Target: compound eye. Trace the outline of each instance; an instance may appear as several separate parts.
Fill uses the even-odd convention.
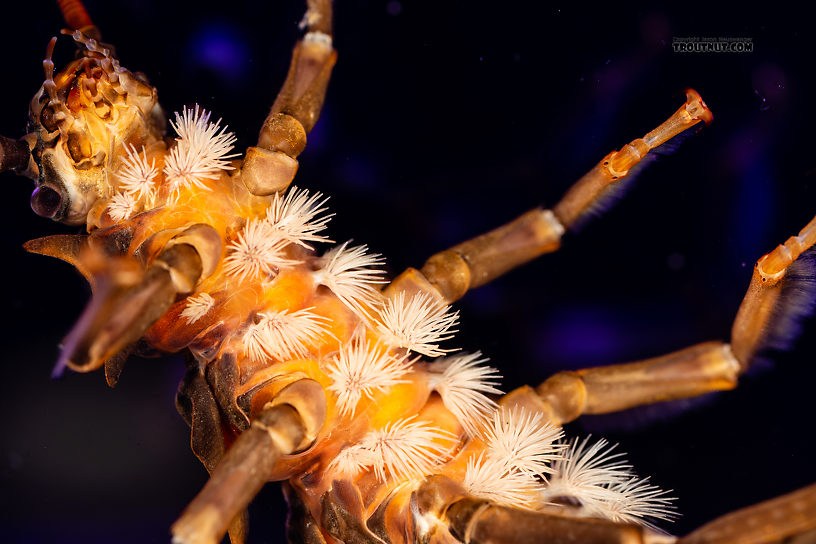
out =
[[[39,216],[47,218],[52,218],[56,216],[62,204],[62,197],[61,192],[51,186],[45,184],[36,188],[32,194],[30,202],[32,210]]]

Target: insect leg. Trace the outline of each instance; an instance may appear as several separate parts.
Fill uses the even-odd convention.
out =
[[[623,182],[635,172],[636,168],[647,155],[651,151],[702,122],[707,124],[713,119],[713,115],[697,92],[690,88],[686,92],[686,101],[670,118],[643,137],[634,140],[619,150],[610,153],[568,190],[566,194],[553,210],[554,214],[567,230],[577,226],[598,208],[603,206],[603,202],[609,191],[621,186]]]
[[[560,237],[564,230],[551,211],[538,208],[524,214],[515,220],[494,230],[436,254],[429,258],[421,270],[409,268],[393,281],[389,289],[410,292],[422,291],[446,304],[459,300],[469,290],[485,284],[499,276],[545,253],[555,251],[560,245]]]
[[[723,516],[681,538],[654,532],[649,528],[589,518],[575,518],[552,514],[546,511],[534,512],[493,504],[480,499],[462,498],[461,494],[450,490],[450,480],[444,477],[436,476],[427,479],[416,493],[416,502],[427,532],[432,533],[438,525],[448,528],[459,541],[471,544],[535,543],[546,542],[551,544],[580,542],[584,543],[679,544],[723,544],[737,542],[745,544],[769,544],[781,542],[800,543],[811,542],[816,533],[816,484]]]
[[[307,0],[307,11],[302,23],[307,32],[302,40],[296,44],[287,78],[272,107],[259,136],[259,145],[277,144],[275,126],[269,124],[275,116],[280,113],[289,115],[298,121],[307,133],[311,130],[317,121],[325,96],[331,72],[337,56],[332,46],[332,13],[330,0]]]
[[[552,376],[536,388],[537,396],[542,399],[555,420],[561,423],[569,422],[584,414],[597,414],[613,412],[652,403],[690,397],[736,387],[739,370],[739,365],[727,344],[722,342],[706,342],[665,355],[641,361],[573,371],[560,372]],[[518,394],[520,400],[531,392],[527,387],[508,394],[506,403]]]
[[[139,257],[124,252],[122,245],[129,246],[140,234],[141,224],[137,220],[119,227],[94,231],[91,235],[66,235],[46,237],[25,244],[27,251],[58,257],[75,265],[91,284],[93,296],[79,320],[66,338],[60,359],[54,372],[58,375],[66,364],[79,371],[92,371],[139,339],[166,311],[179,295],[190,292],[200,279],[212,274],[221,252],[221,240],[213,228],[203,224],[196,224],[186,228],[160,231],[141,244],[137,244]]]
[[[141,266],[130,257],[111,258],[96,254],[90,249],[83,259],[83,268],[92,270],[94,292],[91,300],[80,318],[64,342],[63,350],[54,372],[57,376],[66,365],[78,371],[88,371],[93,370],[140,338],[145,332],[173,303],[178,293],[186,292],[198,281],[202,270],[202,260],[195,248],[188,244],[177,244],[162,251],[150,267],[142,271]]]
[[[672,544],[676,538],[663,534],[659,534],[649,527],[592,518],[564,515],[564,511],[557,507],[545,505],[535,511],[514,508],[493,503],[482,498],[471,497],[463,487],[445,475],[438,474],[427,477],[411,497],[411,509],[415,522],[414,528],[418,542],[457,542],[485,544],[533,543],[564,544],[584,543],[589,544],[609,543],[644,544]]]
[[[809,313],[813,306],[812,289],[814,267],[812,254],[804,253],[816,243],[816,217],[798,233],[757,261],[749,288],[739,308],[732,331],[732,342],[734,354],[743,366],[747,367],[760,349],[769,345],[784,349],[788,340],[799,332],[795,320]]]
[[[39,174],[37,165],[33,159],[31,152],[36,143],[36,135],[32,133],[18,140],[14,140],[0,135],[0,172],[10,170],[20,175],[33,179],[37,179]],[[79,30],[88,37],[98,41],[102,38],[99,29],[94,25],[81,0],[58,0],[59,7],[67,25],[74,30]],[[47,62],[51,62],[49,53]]]
[[[799,543],[813,542],[816,537],[816,483],[806,487],[776,498],[725,515],[707,524],[679,540],[677,544],[723,544],[735,542],[757,544],[782,542]],[[787,540],[792,537],[797,537],[801,539]]]
[[[89,235],[71,235],[52,235],[28,241],[23,246],[25,250],[36,254],[54,257],[62,260],[74,266],[80,273],[93,287],[94,275],[82,262],[80,255],[87,244]]]
[[[732,331],[731,343],[706,342],[666,355],[637,362],[558,373],[539,385],[535,395],[530,388],[521,388],[509,394],[504,402],[524,403],[547,413],[557,422],[568,422],[584,414],[608,413],[651,403],[684,398],[736,387],[738,377],[749,368],[764,347],[783,347],[796,333],[798,318],[809,314],[816,298],[813,258],[807,251],[816,241],[816,218],[798,234],[758,260],[748,291],[737,313]]]
[[[459,299],[470,289],[480,286],[541,255],[559,249],[561,236],[565,230],[572,230],[602,205],[603,201],[643,164],[642,159],[652,150],[703,122],[711,122],[712,115],[696,91],[688,90],[686,102],[669,119],[644,136],[609,154],[569,189],[561,201],[551,210],[535,209],[524,214],[510,223],[430,257],[421,270],[409,269],[392,282],[393,289],[411,292],[423,291],[447,304]]]
[[[308,9],[302,23],[308,31],[295,47],[287,77],[261,129],[257,146],[248,148],[241,172],[243,183],[255,195],[268,195],[285,190],[294,178],[298,165],[296,157],[302,152],[306,144],[306,136],[316,123],[323,104],[332,69],[338,56],[332,46],[331,27],[332,12],[330,0],[307,0]]]
[[[545,542],[552,544],[566,544],[576,542],[588,544],[640,544],[673,542],[673,538],[656,534],[649,529],[637,526],[586,518],[573,518],[511,508],[479,500],[463,499],[451,504],[445,513],[452,532],[463,542],[474,544],[503,544],[507,543],[534,544]]]
[[[72,367],[81,371],[93,370],[122,349],[139,339],[144,333],[174,302],[177,294],[185,292],[184,287],[196,283],[201,274],[201,260],[193,247],[182,243],[166,250],[135,284],[129,284],[122,274],[108,276],[105,281],[96,281],[97,291],[75,327],[68,336],[61,357],[61,362],[67,362],[70,357]]]
[[[247,431],[242,433],[218,465],[205,486],[172,527],[173,543],[216,543],[226,531],[234,516],[248,504],[266,482],[266,478],[281,455],[291,454],[301,441],[304,433],[304,426],[296,410],[287,405],[277,405],[264,411]],[[236,502],[241,504],[238,508],[233,508]]]
[[[186,358],[187,368],[184,378],[180,384],[176,400],[177,409],[191,429],[191,448],[210,474],[214,471],[227,449],[225,434],[226,425],[222,420],[219,404],[211,386],[205,376],[205,363],[197,359],[189,351]],[[248,529],[248,512],[244,510],[235,517],[229,526],[230,542],[234,544],[241,544],[245,542]]]
[[[305,378],[286,387],[255,417],[247,430],[241,433],[214,469],[207,483],[172,526],[173,542],[179,544],[214,544],[220,541],[232,520],[247,506],[268,480],[281,456],[301,452],[311,445],[324,422],[326,411],[325,393],[318,383]]]

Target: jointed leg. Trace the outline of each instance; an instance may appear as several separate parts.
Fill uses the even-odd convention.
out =
[[[298,163],[296,158],[303,150],[306,144],[306,135],[315,125],[322,107],[330,77],[337,55],[332,46],[331,29],[331,0],[308,0],[308,9],[303,21],[308,31],[303,38],[295,47],[287,78],[262,127],[257,146],[248,148],[242,169],[242,179],[247,188],[255,195],[269,195],[286,189],[296,174]]]
[[[387,289],[409,292],[422,291],[446,304],[459,299],[470,289],[480,286],[544,253],[555,251],[560,245],[560,238],[564,230],[551,211],[538,208],[530,211],[515,220],[492,231],[437,254],[427,260],[421,271],[410,268],[395,279]]]
[[[563,423],[571,421],[583,414],[597,414],[613,412],[651,403],[691,397],[715,391],[736,388],[740,365],[732,354],[729,345],[721,342],[706,342],[662,356],[637,362],[586,369],[574,372],[562,372],[555,374],[536,388],[536,393],[550,409],[554,420]]]
[[[552,211],[539,208],[529,211],[512,222],[432,256],[420,270],[408,269],[394,280],[389,289],[410,292],[422,291],[447,304],[459,299],[470,289],[480,286],[541,255],[558,249],[563,231],[571,229],[597,207],[607,194],[621,183],[649,151],[702,122],[710,122],[712,116],[697,92],[689,89],[686,102],[665,122],[644,136],[609,154],[574,185]]]
[[[777,330],[791,325],[787,321],[800,317],[796,314],[807,313],[808,301],[796,299],[803,295],[795,293],[791,300],[785,300],[780,297],[786,288],[802,280],[807,281],[813,274],[812,270],[805,271],[805,277],[797,278],[796,263],[798,258],[816,242],[816,217],[795,236],[791,237],[785,242],[757,261],[749,288],[737,314],[732,332],[732,341],[734,354],[743,365],[747,364],[767,340],[780,342],[793,331]]]
[[[476,544],[536,544],[542,542],[553,544],[570,544],[579,542],[585,544],[651,544],[666,543],[666,538],[642,527],[586,518],[572,518],[516,509],[471,499],[465,499],[453,503],[447,510],[446,515],[452,531],[462,542]]]
[[[462,498],[455,492],[446,495],[445,490],[449,485],[443,476],[428,479],[417,492],[419,509],[424,514],[442,521],[459,541],[469,544],[498,544],[547,542],[551,544],[607,544],[611,543],[628,544],[742,544],[811,543],[816,535],[816,484],[726,515],[707,524],[682,538],[661,534],[644,527],[588,518],[572,518],[541,512],[524,511],[469,498]]]
[[[784,292],[792,286],[799,289],[796,267],[811,264],[797,259],[816,242],[816,219],[797,235],[758,260],[750,286],[737,314],[730,344],[719,342],[702,343],[667,355],[637,362],[556,374],[536,388],[522,387],[503,397],[499,403],[505,406],[520,406],[542,413],[553,423],[566,423],[584,414],[608,413],[650,403],[689,397],[736,387],[738,377],[748,369],[761,348],[774,343],[775,336],[790,334],[791,319],[802,311],[801,302],[785,296]],[[772,544],[793,537],[809,543],[816,533],[816,484],[798,491],[722,517],[677,542],[684,544],[716,544],[730,542],[749,544]],[[486,504],[476,507],[474,501],[453,502],[447,510],[450,524],[462,533],[466,542],[509,542],[518,539],[531,538],[555,523],[546,515],[526,513]],[[587,522],[579,531],[610,531],[603,541],[650,542],[653,537],[646,533],[626,533],[624,525],[615,530]],[[525,534],[525,526],[537,528]],[[508,534],[516,535],[510,541],[503,537]],[[583,541],[593,542],[592,538],[588,536]],[[585,520],[572,520],[579,525]],[[809,269],[806,279],[813,276]]]
[[[36,142],[31,140],[30,136],[15,140],[0,135],[0,172],[13,171],[18,174],[34,179],[38,177],[36,164],[31,156],[31,150]],[[66,24],[73,30],[80,30],[87,36],[99,40],[101,36],[98,28],[94,25],[81,0],[58,0],[58,4]]]
[[[242,432],[211,471],[211,477],[202,489],[172,526],[173,542],[177,544],[214,544],[220,541],[233,519],[242,512],[268,480],[279,459],[283,456],[300,452],[311,446],[324,423],[326,415],[325,394],[321,385],[310,379],[301,379],[282,389],[253,420],[248,430]]]
[[[542,413],[553,423],[566,423],[584,414],[608,413],[650,403],[694,396],[735,387],[739,376],[748,369],[759,350],[773,341],[781,326],[790,326],[791,314],[801,310],[782,293],[796,283],[796,266],[810,264],[795,261],[816,242],[815,219],[797,235],[758,261],[750,287],[737,314],[730,344],[722,342],[706,342],[663,356],[637,362],[556,374],[536,388],[522,387],[503,397],[499,403],[506,407],[519,406]],[[680,539],[655,533],[645,528],[584,518],[568,518],[543,512],[529,512],[463,497],[464,491],[435,477],[428,480],[419,493],[419,506],[447,524],[460,541],[475,544],[501,544],[513,542],[614,542],[638,544],[722,544],[736,542],[743,544],[773,544],[783,542],[812,542],[816,534],[816,484],[724,516]]]
[[[134,224],[107,231],[105,236],[90,235],[86,236],[52,236],[27,242],[24,247],[30,252],[55,256],[74,264],[91,283],[93,296],[80,319],[66,338],[60,359],[54,372],[58,375],[66,365],[78,371],[90,371],[97,368],[139,339],[174,302],[179,294],[189,293],[204,274],[211,270],[221,251],[221,240],[212,227],[200,223],[178,232],[169,232],[167,236],[151,238],[158,243],[145,243],[142,248],[143,260],[123,253],[116,241],[132,236]]]
[[[503,402],[523,404],[547,414],[555,422],[565,423],[585,414],[609,413],[651,403],[690,397],[736,387],[739,376],[749,368],[759,350],[787,336],[805,305],[794,297],[781,296],[786,289],[799,290],[796,267],[809,264],[796,259],[816,242],[816,219],[813,219],[801,232],[758,260],[749,289],[737,313],[730,344],[715,341],[703,343],[666,355],[637,362],[557,373],[535,389],[524,387],[510,393]]]
[[[139,249],[148,262],[155,265],[139,277],[139,264],[136,258],[123,258],[126,264],[106,275],[107,257],[121,254],[123,248],[102,246],[129,237],[130,233],[121,231],[117,237],[106,230],[101,241],[94,239],[99,230],[88,237],[51,237],[31,242],[25,246],[29,251],[57,256],[75,264],[92,283],[97,283],[94,298],[78,324],[70,333],[56,372],[67,364],[78,370],[93,370],[143,335],[175,300],[177,294],[190,292],[200,278],[211,273],[221,254],[221,240],[211,227],[195,225],[182,234],[164,230],[151,238],[156,247]],[[258,147],[249,148],[242,170],[242,180],[253,193],[266,195],[286,188],[294,176],[297,166],[296,156],[304,149],[306,134],[314,125],[319,114],[336,54],[331,45],[331,5],[329,0],[308,0],[308,10],[304,21],[308,31],[295,48],[288,76],[261,131]],[[67,0],[59,3],[67,22],[73,29],[96,29],[79,0]],[[28,145],[0,138],[0,169],[26,167],[18,149]],[[180,264],[176,255],[182,242],[193,250]],[[174,256],[172,264],[154,255]],[[99,280],[88,270],[95,266]],[[183,286],[177,283],[182,277],[187,281]]]
[[[175,543],[214,543],[220,540],[232,519],[243,510],[269,478],[270,471],[280,457],[299,451],[311,443],[325,416],[325,400],[322,388],[309,380],[301,380],[278,394],[252,422],[249,429],[243,432],[211,471],[211,478],[172,527]],[[308,31],[295,47],[286,80],[261,129],[257,146],[248,148],[241,170],[241,179],[249,191],[257,195],[269,195],[286,189],[294,177],[298,166],[296,158],[305,148],[307,134],[314,126],[321,110],[332,69],[336,60],[331,37],[332,16],[330,0],[307,0],[308,8],[302,23]]]
[[[805,544],[814,542],[816,538],[816,483],[796,491],[725,515],[705,525],[678,541],[678,544],[723,544],[736,542],[742,544],[757,544],[785,542]],[[792,540],[785,540],[792,537],[799,537]]]
[[[593,209],[608,190],[629,176],[631,171],[646,155],[650,151],[701,122],[708,123],[714,118],[697,91],[690,89],[686,91],[686,103],[677,110],[669,119],[642,138],[634,140],[618,151],[614,151],[605,157],[572,187],[553,210],[556,216],[566,229],[570,229]]]

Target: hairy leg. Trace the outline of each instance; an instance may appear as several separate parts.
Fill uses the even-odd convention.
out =
[[[509,223],[430,257],[420,270],[410,268],[394,279],[388,289],[412,293],[421,291],[446,304],[456,301],[471,289],[481,286],[543,254],[558,250],[563,232],[575,229],[589,217],[604,207],[609,195],[621,189],[624,182],[633,175],[650,151],[703,122],[711,122],[712,115],[696,91],[688,90],[686,101],[670,118],[642,138],[636,139],[619,150],[610,153],[576,183],[552,210],[537,208],[526,213]]]

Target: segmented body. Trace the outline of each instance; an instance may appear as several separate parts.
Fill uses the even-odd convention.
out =
[[[188,295],[166,310],[143,336],[149,347],[170,353],[188,348],[210,382],[226,433],[245,431],[267,403],[304,378],[322,385],[328,406],[325,423],[307,440],[305,452],[280,461],[270,479],[289,479],[311,515],[333,537],[344,539],[348,529],[398,542],[434,538],[441,542],[453,539],[434,514],[418,513],[414,497],[425,479],[439,473],[460,484],[464,493],[516,508],[570,510],[578,500],[580,515],[598,516],[615,521],[640,521],[640,516],[671,517],[674,510],[666,493],[632,474],[628,463],[610,464],[602,447],[592,462],[584,461],[581,448],[558,442],[564,434],[542,416],[525,407],[501,408],[487,394],[499,394],[499,375],[479,353],[439,357],[456,349],[439,345],[453,337],[458,315],[428,293],[382,292],[384,260],[364,247],[342,243],[318,256],[312,246],[331,241],[323,234],[328,222],[325,197],[291,186],[285,195],[257,196],[248,191],[240,170],[230,163],[235,137],[197,105],[184,108],[171,123],[176,141],[161,141],[158,123],[131,120],[156,115],[155,94],[119,65],[109,50],[76,30],[72,38],[91,55],[64,75],[46,80],[32,107],[31,118],[43,121],[36,146],[40,169],[57,168],[70,157],[77,169],[39,186],[31,205],[45,207],[42,191],[62,191],[63,201],[50,215],[70,223],[86,215],[91,238],[81,240],[84,248],[70,258],[99,291],[106,281],[124,282],[121,271],[146,266],[145,280],[168,267],[175,290]],[[187,381],[180,390],[180,408],[193,425],[193,447],[206,464],[214,462],[202,442],[195,387]],[[193,285],[173,260],[163,261],[161,256],[183,246],[196,249],[200,270]],[[94,342],[84,355],[65,362],[77,370],[92,370],[105,362],[124,346],[98,351]],[[66,347],[67,358],[76,342],[73,332]],[[109,140],[112,153],[93,145]],[[108,256],[114,264],[96,262]],[[420,362],[421,355],[438,360]]]
[[[243,323],[247,322],[246,321],[247,316],[242,316],[239,321],[240,321]],[[361,236],[360,241],[365,241]],[[261,216],[260,211],[259,213],[255,215]],[[182,325],[181,320],[179,320],[179,324]],[[354,321],[354,318],[350,317],[351,320]],[[181,310],[181,306],[177,309]],[[226,232],[226,229],[223,231]],[[474,347],[478,347],[476,346],[471,346]],[[349,327],[352,328],[354,327]]]

